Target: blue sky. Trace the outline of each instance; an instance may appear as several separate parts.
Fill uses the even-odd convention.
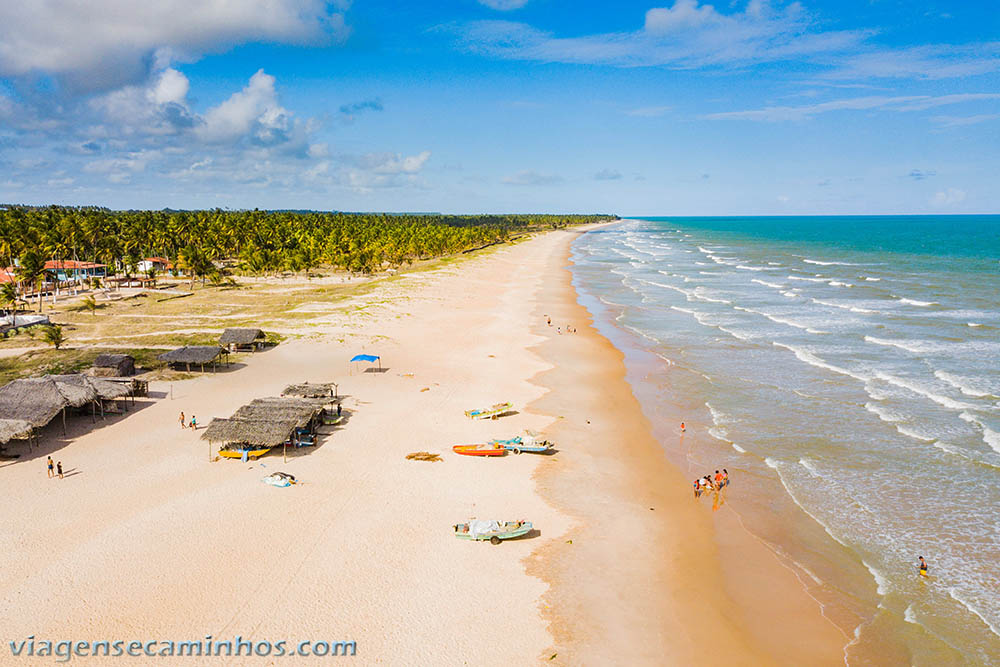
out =
[[[561,0],[445,0],[423,3],[303,0],[161,0],[157,2],[51,0],[0,5],[0,202],[93,204],[119,208],[204,207],[471,212],[608,212],[663,215],[1000,212],[1000,14],[994,1],[886,0],[745,0],[593,3]]]

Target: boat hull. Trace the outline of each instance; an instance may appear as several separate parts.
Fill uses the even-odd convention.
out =
[[[503,446],[475,444],[473,445],[454,445],[453,450],[455,453],[468,456],[502,456],[506,454],[506,450]]]
[[[222,457],[232,459],[242,459],[245,451],[239,450],[220,450],[218,454]],[[246,450],[247,458],[256,459],[270,451],[271,448],[262,448],[260,449]]]

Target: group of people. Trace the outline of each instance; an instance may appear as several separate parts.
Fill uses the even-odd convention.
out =
[[[58,477],[59,479],[63,479],[64,475],[61,461],[54,463],[50,455],[47,459],[47,473],[49,478]]]
[[[576,333],[577,329],[574,327],[570,327],[568,324],[565,328],[565,333]],[[552,323],[551,317],[546,315],[546,320],[547,326],[551,327]],[[557,334],[563,334],[563,327],[557,326]]]
[[[189,428],[193,430],[197,430],[197,423],[196,416],[192,415],[189,422],[186,421],[185,415],[182,411],[179,417],[179,421],[181,428]]]
[[[710,491],[720,491],[729,485],[729,478],[727,469],[723,469],[720,471],[716,469],[714,477],[706,475],[694,481],[694,496],[697,500],[704,493]]]

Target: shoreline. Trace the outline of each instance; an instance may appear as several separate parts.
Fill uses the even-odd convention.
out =
[[[253,357],[243,368],[170,383],[158,380],[133,412],[93,425],[86,419],[71,419],[67,437],[48,427],[40,446],[21,459],[1,466],[13,512],[0,523],[0,537],[18,546],[0,560],[0,623],[10,637],[193,639],[234,635],[264,639],[357,640],[362,663],[514,664],[681,663],[717,653],[738,664],[827,663],[829,642],[809,602],[791,590],[790,573],[743,539],[732,571],[708,507],[691,503],[689,485],[669,463],[626,379],[622,353],[595,329],[570,280],[569,245],[581,229],[555,231],[448,266],[393,278],[335,308],[320,307],[303,335]],[[259,396],[277,395],[287,383],[338,380],[349,419],[315,448],[251,462],[223,461],[206,464],[206,444],[194,433],[177,428],[177,411],[195,412],[204,424]],[[554,456],[508,456],[495,460],[455,456],[449,445],[512,435],[526,428],[540,431],[564,453]],[[448,527],[468,517],[533,520],[537,534],[494,547],[454,539]],[[511,399],[522,412],[495,422],[467,420],[462,410]],[[381,354],[387,372],[351,374],[347,359],[361,350]],[[78,470],[64,480],[46,480],[42,464],[47,453]],[[260,484],[262,475],[285,470],[303,482],[287,490]],[[419,449],[442,453],[441,463],[410,462],[404,456]],[[806,646],[786,643],[777,654],[775,633],[791,627]],[[757,604],[749,604],[733,578],[749,584]],[[573,323],[577,334],[555,335],[561,323]],[[782,605],[770,600],[772,590],[787,591]],[[754,614],[781,630],[756,627]]]
[[[531,561],[530,570],[552,584],[545,596],[545,614],[556,643],[552,652],[569,656],[568,663],[613,660],[680,663],[703,658],[706,647],[746,664],[843,664],[843,648],[849,639],[827,619],[796,575],[767,547],[743,528],[737,515],[725,506],[716,514],[704,503],[693,504],[688,483],[666,456],[626,378],[624,354],[599,332],[572,282],[570,241],[565,241],[559,255],[560,279],[542,290],[534,322],[543,322],[543,315],[553,315],[553,322],[577,322],[577,334],[554,336],[535,347],[537,352],[554,366],[533,379],[551,390],[529,407],[557,417],[552,432],[556,441],[574,442],[573,457],[584,452],[590,465],[585,469],[574,459],[560,467],[540,465],[536,478],[545,500],[575,519],[572,545],[561,539],[545,545]],[[573,410],[594,416],[591,420],[558,419]],[[616,545],[600,539],[602,531],[615,536]],[[552,610],[574,608],[575,615]],[[601,493],[591,494],[595,481]],[[535,324],[542,334],[549,327]],[[596,481],[589,475],[601,471]],[[569,396],[566,387],[577,387]]]

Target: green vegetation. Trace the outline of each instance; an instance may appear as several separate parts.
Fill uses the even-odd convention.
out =
[[[0,385],[22,377],[35,377],[47,374],[71,374],[80,372],[92,366],[96,357],[100,354],[114,351],[132,355],[136,361],[136,366],[151,370],[164,368],[164,364],[157,359],[157,355],[165,351],[161,349],[124,349],[119,350],[99,349],[63,349],[39,348],[26,351],[16,357],[0,358]]]
[[[42,339],[57,350],[66,342],[66,338],[60,325],[47,325],[42,328]]]
[[[319,265],[329,265],[356,273],[366,273],[485,246],[510,239],[514,234],[610,219],[614,216],[570,215],[485,215],[479,216],[366,214],[247,211],[114,211],[98,208],[49,207],[12,207],[0,210],[0,261],[12,264],[15,257],[20,259],[19,279],[32,286],[43,278],[45,259],[75,259],[106,264],[125,275],[135,275],[138,258],[155,255],[170,258],[190,274],[192,280],[210,278],[222,264],[253,275],[306,271]]]

